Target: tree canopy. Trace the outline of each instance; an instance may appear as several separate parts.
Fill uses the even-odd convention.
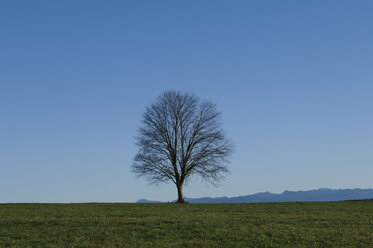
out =
[[[223,132],[220,119],[221,113],[217,111],[216,105],[209,101],[202,101],[196,96],[191,94],[173,91],[166,91],[159,97],[157,101],[145,110],[142,121],[142,126],[138,129],[137,144],[139,150],[134,159],[134,163],[132,167],[132,171],[139,176],[144,176],[152,183],[159,184],[157,183],[172,181],[176,186],[178,190],[178,202],[184,202],[183,185],[194,175],[199,176],[206,181],[214,184],[222,179],[224,173],[228,172],[227,166],[228,162],[227,158],[232,154],[233,147]]]

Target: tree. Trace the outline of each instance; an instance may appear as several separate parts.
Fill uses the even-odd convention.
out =
[[[142,126],[138,129],[137,144],[139,150],[134,159],[132,170],[138,176],[144,176],[150,182],[156,184],[172,181],[176,185],[178,194],[178,203],[184,203],[183,186],[194,175],[199,176],[205,181],[214,184],[222,179],[224,173],[228,172],[227,163],[227,159],[233,150],[233,146],[228,140],[221,128],[221,124],[220,119],[221,113],[216,110],[216,105],[208,101],[202,101],[197,97],[191,94],[172,91],[166,91],[159,97],[157,101],[145,110],[142,121]]]

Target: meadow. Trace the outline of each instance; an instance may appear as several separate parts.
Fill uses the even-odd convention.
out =
[[[238,247],[373,247],[373,202],[364,201],[354,202],[314,202],[243,204],[147,204],[113,203],[59,204],[0,204],[0,248],[12,247],[22,248],[43,247],[84,248],[113,247]]]

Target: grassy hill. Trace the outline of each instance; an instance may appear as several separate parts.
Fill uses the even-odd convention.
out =
[[[251,204],[122,204],[117,203],[109,204],[0,204],[0,247],[62,247],[66,248],[123,247],[254,247],[373,247],[373,201],[357,201],[352,202],[265,203]]]

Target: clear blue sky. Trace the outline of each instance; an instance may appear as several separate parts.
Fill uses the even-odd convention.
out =
[[[236,151],[231,160],[231,172],[220,187],[207,186],[198,179],[184,189],[187,197],[244,195],[263,191],[304,190],[323,187],[338,188],[373,188],[373,1],[258,1],[14,1],[0,2],[0,202],[82,202],[91,201],[130,202],[143,198],[163,200],[172,200],[177,197],[174,185],[149,186],[143,179],[137,179],[129,170],[137,150],[134,139],[144,108],[150,104],[165,90],[171,89],[192,92],[204,99],[211,99],[223,113],[223,125],[228,135],[235,143]]]

